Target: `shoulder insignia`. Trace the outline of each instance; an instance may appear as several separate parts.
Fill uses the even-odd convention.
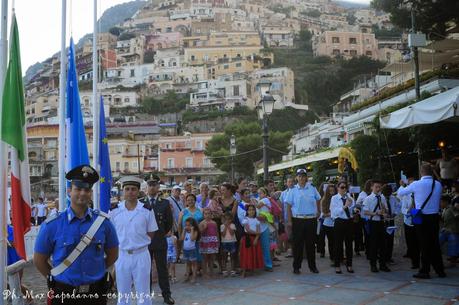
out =
[[[143,208],[148,209],[146,210],[151,211],[151,209],[148,203],[144,203]]]
[[[57,219],[61,215],[60,212],[57,212],[53,214],[48,217],[45,221],[45,223],[50,223],[52,221]]]

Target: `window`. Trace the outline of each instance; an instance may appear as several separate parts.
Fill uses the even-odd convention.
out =
[[[121,77],[121,71],[118,71],[117,74],[118,77]]]
[[[233,96],[239,96],[240,94],[239,86],[238,85],[234,85],[236,86],[233,86]]]
[[[187,157],[185,160],[185,164],[186,162],[185,167],[188,168],[192,168],[193,166],[193,159],[191,157]]]
[[[339,43],[340,42],[339,37],[332,37],[332,43]]]
[[[352,44],[357,44],[357,39],[355,38],[349,38],[349,43]]]
[[[130,101],[129,97],[125,97],[127,98],[124,98],[124,102],[127,103],[131,102]]]
[[[120,171],[120,168],[121,166],[119,161],[117,161],[116,164],[116,171]]]
[[[174,163],[175,159],[173,158],[168,158],[167,161],[167,168],[173,168],[175,167]]]
[[[195,55],[191,55],[190,59],[191,57],[191,61],[195,61]]]
[[[201,140],[197,140],[196,143],[196,149],[200,150],[203,149],[203,141]]]
[[[332,54],[336,56],[336,55],[340,55],[340,50],[338,49],[333,49]]]
[[[166,143],[165,146],[166,149],[172,149],[172,144],[170,143]]]
[[[56,156],[55,151],[47,151],[46,153],[45,151],[45,156],[46,160],[55,160],[56,158]]]
[[[138,162],[136,161],[132,161],[131,164],[131,168],[134,170],[138,170]]]
[[[226,63],[223,67],[224,69],[228,69],[229,67],[228,63],[227,65]]]
[[[204,157],[203,160],[203,167],[206,168],[210,168],[211,166],[211,164],[210,159],[209,159],[206,157]]]
[[[133,77],[135,76],[135,71],[136,70],[132,69],[130,71],[130,76]]]
[[[371,57],[372,55],[372,51],[366,51],[365,55]]]
[[[353,56],[357,56],[357,51],[355,50],[350,50],[350,55]]]
[[[129,162],[124,162],[124,170],[127,171],[129,170]]]
[[[235,66],[238,67],[242,67],[242,63],[236,63]]]

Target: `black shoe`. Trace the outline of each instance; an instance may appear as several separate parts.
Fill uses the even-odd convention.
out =
[[[319,271],[316,267],[312,267],[311,269],[310,267],[310,271],[313,273],[318,274],[319,272]]]
[[[293,273],[298,275],[299,274],[301,273],[300,269],[295,269],[294,268]]]
[[[342,274],[342,273],[341,269],[335,269],[335,273],[338,274]]]
[[[163,295],[164,302],[165,304],[169,304],[170,305],[175,304],[175,300],[169,295],[165,295],[164,297]]]
[[[439,278],[445,278],[446,277],[446,273],[444,272],[440,272],[438,273],[437,273]]]
[[[417,272],[419,273],[414,274],[413,276],[414,278],[425,279],[430,279],[430,275],[426,273]]]
[[[352,266],[347,266],[346,269],[348,273],[354,273],[354,269],[353,271]]]
[[[383,265],[384,266],[380,266],[379,270],[386,272],[391,272],[391,271],[387,266]]]
[[[371,272],[375,273],[379,272],[378,268],[375,266],[371,266]]]
[[[269,272],[273,272],[273,268],[266,267],[265,266],[264,271]]]

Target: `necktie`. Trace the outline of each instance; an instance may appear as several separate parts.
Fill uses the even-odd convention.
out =
[[[348,208],[344,208],[344,210],[348,219],[350,219],[350,212]],[[343,206],[345,206],[346,202],[346,197],[342,197],[341,199],[343,203]]]
[[[151,198],[150,200],[150,204],[152,208],[153,208],[153,207],[155,203],[155,198]]]
[[[376,211],[377,211],[381,209],[381,197],[380,195],[376,195],[377,200]],[[379,217],[378,214],[377,216]]]

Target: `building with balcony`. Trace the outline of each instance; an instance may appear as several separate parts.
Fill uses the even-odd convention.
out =
[[[365,56],[369,57],[375,60],[379,60],[378,45],[374,34],[370,33],[356,32],[326,31],[314,37],[313,44],[313,51],[315,56],[328,56],[333,57],[340,56],[346,58]]]
[[[235,46],[233,47],[194,47],[184,48],[184,57],[186,62],[193,66],[199,65],[210,64],[216,64],[216,63],[228,61],[228,62],[234,58],[238,59],[243,58],[247,58],[252,59],[256,57],[263,57],[262,50],[262,46]]]
[[[280,47],[289,48],[293,47],[294,33],[292,29],[287,27],[279,26],[265,26],[262,31],[262,36],[265,43],[270,47]]]
[[[117,41],[116,51],[117,59],[118,66],[124,66],[137,65],[142,64],[144,59],[145,37],[141,35],[127,40]]]
[[[270,94],[276,99],[275,109],[282,109],[289,104],[294,103],[295,99],[294,86],[294,74],[292,70],[286,67],[281,68],[263,69],[256,70],[250,74],[249,78],[250,80],[251,91],[254,93],[249,107],[254,108],[261,99],[260,91],[258,85],[261,80],[271,82]]]
[[[211,139],[214,134],[195,134],[187,133],[182,136],[175,136],[161,137],[159,140],[159,170],[162,180],[170,184],[177,184],[182,183],[189,179],[192,179],[197,182],[202,181],[214,182],[219,175],[223,174],[220,170],[216,169],[214,165],[211,161],[204,153],[207,142]]]

